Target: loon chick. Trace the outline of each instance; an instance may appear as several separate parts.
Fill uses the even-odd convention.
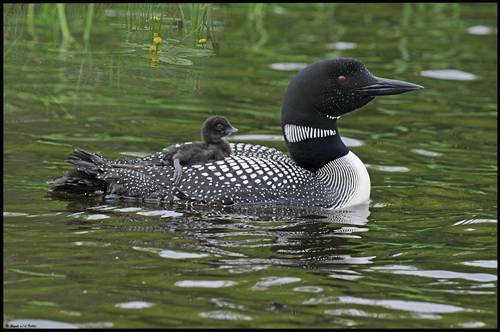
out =
[[[225,117],[219,116],[213,116],[206,120],[202,127],[202,136],[203,142],[198,142],[191,144],[185,143],[178,146],[171,147],[164,149],[165,159],[166,165],[174,165],[175,168],[173,180],[174,186],[178,185],[182,177],[182,166],[188,166],[221,160],[227,157],[231,154],[231,148],[229,143],[222,138],[230,134],[238,131],[237,128],[233,127]]]
[[[364,165],[357,156],[348,149],[340,138],[337,126],[338,118],[365,105],[378,96],[398,94],[424,88],[418,85],[401,81],[379,78],[370,73],[362,62],[348,57],[317,62],[301,70],[292,80],[285,93],[282,106],[282,129],[287,147],[292,159],[272,148],[243,143],[231,144],[232,154],[224,159],[199,165],[192,165],[184,169],[183,180],[175,191],[170,181],[173,172],[171,167],[148,164],[155,157],[111,162],[102,156],[82,150],[75,150],[70,161],[77,168],[67,171],[65,175],[47,183],[62,185],[51,190],[68,192],[93,193],[150,199],[160,199],[168,201],[193,202],[204,204],[271,204],[311,206],[334,209],[356,205],[368,201],[370,194],[370,178]],[[130,164],[131,168],[116,164]]]
[[[173,186],[178,186],[182,178],[183,166],[188,166],[221,160],[227,157],[231,154],[231,148],[229,143],[222,138],[230,134],[238,131],[238,129],[232,126],[226,118],[222,116],[212,116],[205,121],[201,130],[203,142],[177,144],[166,148],[158,153],[147,157],[134,160],[127,159],[117,160],[112,163],[111,166],[133,169],[142,169],[147,166],[174,166]]]

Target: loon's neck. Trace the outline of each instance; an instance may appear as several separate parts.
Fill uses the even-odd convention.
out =
[[[348,154],[349,150],[342,141],[339,134],[337,126],[337,119],[327,119],[320,124],[315,126],[294,124],[290,123],[283,123],[283,130],[286,144],[292,158],[297,165],[310,171],[315,172],[330,162]]]

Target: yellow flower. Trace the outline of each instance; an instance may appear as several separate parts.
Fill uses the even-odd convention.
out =
[[[204,38],[200,39],[198,43],[201,44],[205,44],[207,42],[206,39],[202,39]]]
[[[150,21],[154,20],[155,22],[159,22],[159,18],[155,16],[154,17],[150,17]]]
[[[159,37],[155,37],[154,39],[154,43],[157,44],[161,44],[162,43],[162,39]]]
[[[150,48],[150,52],[156,52],[156,46],[151,46]]]
[[[158,33],[154,33],[154,37],[157,37],[158,35]]]

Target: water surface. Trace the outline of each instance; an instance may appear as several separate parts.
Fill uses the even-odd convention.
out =
[[[224,7],[220,55],[205,54],[184,56],[192,65],[150,62],[147,49],[129,45],[151,43],[148,33],[127,34],[120,18],[94,22],[88,53],[46,36],[40,22],[38,35],[19,34],[15,11],[5,16],[4,61],[4,322],[15,325],[138,328],[262,327],[457,328],[497,327],[497,15],[496,4],[284,4],[263,6],[264,15],[244,4]],[[129,200],[105,201],[99,198],[47,198],[45,182],[71,167],[63,161],[74,147],[96,152],[111,159],[150,154],[174,143],[199,140],[201,123],[214,113],[227,117],[240,131],[229,140],[263,144],[286,152],[280,125],[281,100],[288,83],[305,64],[336,57],[353,57],[363,61],[374,75],[423,85],[427,89],[378,99],[339,120],[340,132],[349,147],[367,166],[372,182],[371,204],[334,212],[294,207],[214,207],[170,205]],[[69,26],[78,40],[83,32],[78,13]],[[179,39],[183,36],[164,33],[161,37]]]

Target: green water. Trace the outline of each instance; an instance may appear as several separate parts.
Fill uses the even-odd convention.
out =
[[[217,8],[217,30],[222,32],[218,57],[206,50],[176,54],[193,65],[152,62],[146,47],[130,46],[151,44],[149,33],[137,31],[127,35],[122,17],[94,18],[88,52],[63,42],[57,29],[47,30],[41,13],[36,9],[34,34],[21,22],[26,15],[4,4],[4,324],[52,327],[59,323],[86,328],[311,328],[497,328],[497,4],[462,4],[286,4],[255,6],[232,4]],[[407,81],[425,86],[425,90],[377,99],[361,109],[339,119],[339,129],[351,150],[366,164],[372,181],[371,205],[339,211],[312,210],[293,207],[192,207],[128,201],[103,201],[98,198],[47,198],[48,181],[70,167],[63,161],[74,147],[96,152],[111,159],[150,154],[174,143],[199,140],[201,123],[211,114],[225,115],[239,131],[229,139],[269,146],[287,152],[281,137],[280,112],[284,91],[298,69],[276,70],[276,64],[307,64],[334,57],[357,57],[376,76]],[[78,10],[67,10],[69,30],[81,44],[85,21]],[[442,79],[431,77],[439,70],[456,70],[475,75],[474,80]],[[170,47],[166,38],[181,40],[182,35],[161,30],[164,51]],[[474,26],[490,27],[486,34],[474,34]]]

